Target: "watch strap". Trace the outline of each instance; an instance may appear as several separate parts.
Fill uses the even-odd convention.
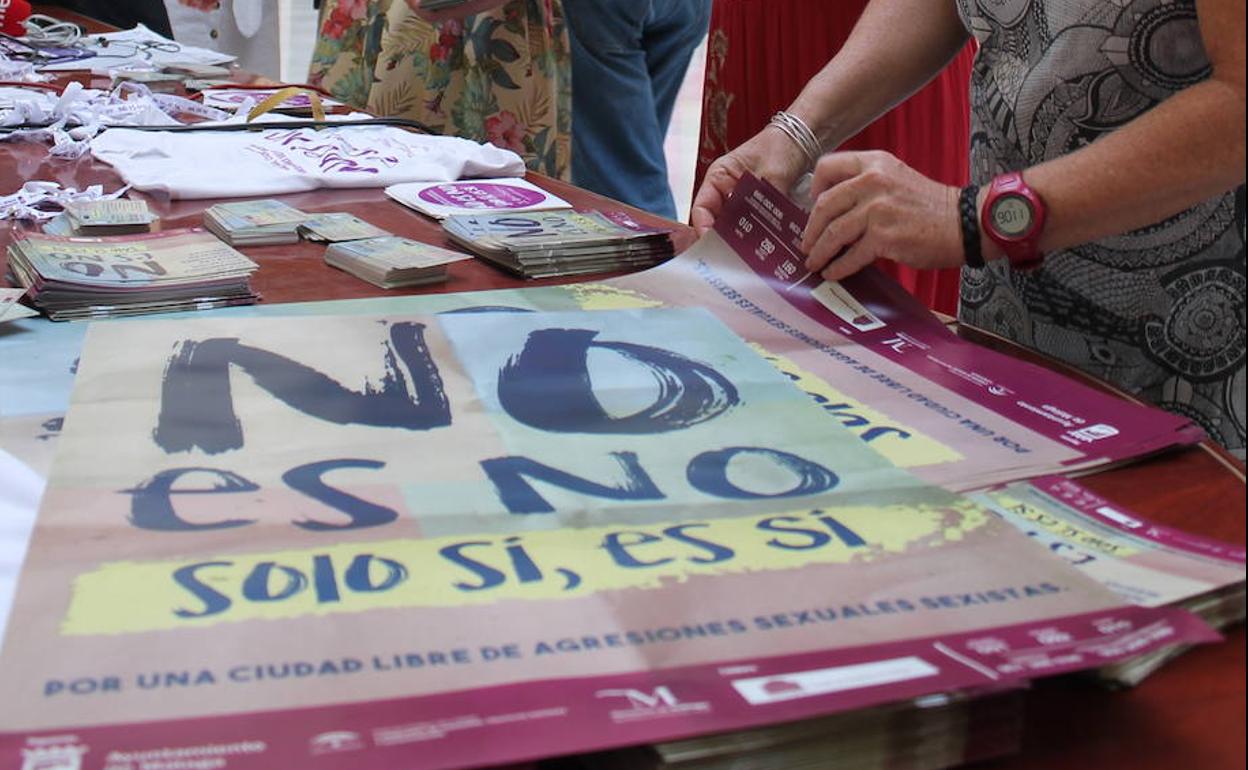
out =
[[[974,268],[981,268],[985,265],[982,251],[982,244],[977,203],[979,188],[976,184],[970,184],[962,188],[959,197],[959,209],[960,223],[965,265]]]

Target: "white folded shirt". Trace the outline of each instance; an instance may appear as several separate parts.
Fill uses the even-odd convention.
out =
[[[464,178],[523,176],[525,169],[523,161],[515,152],[459,138],[423,135],[392,127],[358,126],[330,129],[286,129],[276,127],[253,132],[147,132],[115,128],[103,132],[91,142],[93,156],[115,167],[126,182],[139,190],[164,192],[174,198],[188,199],[278,195],[322,188],[384,187],[402,182],[449,181]]]

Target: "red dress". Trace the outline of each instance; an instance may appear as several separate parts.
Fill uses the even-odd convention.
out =
[[[710,163],[757,133],[776,111],[787,107],[805,85],[845,42],[868,0],[715,0],[710,25],[696,188]],[[949,185],[965,185],[968,174],[969,114],[969,83],[973,50],[969,45],[933,82],[840,147],[851,150],[885,149],[923,174]],[[929,307],[953,315],[957,311],[959,270],[918,271],[884,259],[876,263]]]

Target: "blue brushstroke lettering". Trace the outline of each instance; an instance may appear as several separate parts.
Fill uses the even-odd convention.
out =
[[[738,404],[740,398],[735,386],[714,368],[664,349],[630,343],[593,341],[599,332],[585,329],[545,329],[531,332],[520,354],[509,359],[500,372],[498,380],[498,400],[509,415],[521,423],[546,431],[600,434],[651,434],[683,429],[712,419]],[[616,417],[605,412],[595,395],[588,368],[588,351],[593,347],[612,351],[644,367],[658,384],[658,394],[653,403],[632,415]]]
[[[727,499],[765,499],[797,497],[821,493],[832,489],[838,485],[839,479],[836,474],[820,465],[794,454],[767,448],[738,446],[701,453],[690,461],[687,470],[687,479],[693,487],[709,495]],[[762,493],[742,489],[727,478],[728,465],[734,457],[747,454],[760,455],[795,474],[798,482],[791,488],[780,492]]]
[[[198,448],[212,455],[244,446],[242,427],[234,410],[229,376],[231,364],[248,373],[259,387],[298,411],[328,422],[423,430],[451,425],[452,416],[439,373],[424,340],[424,324],[405,322],[392,325],[388,341],[383,343],[385,372],[379,386],[366,386],[362,392],[351,391],[325,374],[272,352],[240,343],[237,338],[214,338],[200,341],[186,340],[178,344],[164,372],[161,407],[153,439],[168,453]],[[412,377],[411,385],[397,364],[400,358]]]
[[[349,516],[351,521],[345,524],[331,524],[313,520],[295,521],[296,526],[313,531],[346,530],[380,526],[397,520],[399,514],[390,508],[372,503],[329,486],[322,481],[322,476],[329,471],[342,468],[359,468],[378,469],[384,467],[385,463],[373,460],[344,458],[309,463],[286,471],[282,477],[283,481],[292,488]]]
[[[665,497],[638,462],[636,452],[613,452],[609,455],[617,461],[626,474],[626,480],[615,486],[599,483],[582,478],[522,456],[511,456],[481,460],[481,466],[496,488],[500,499],[510,512],[515,514],[552,513],[555,509],[532,485],[525,476],[581,494],[616,500],[661,500]]]
[[[209,523],[193,523],[180,518],[174,510],[171,499],[172,495],[228,494],[257,491],[260,487],[247,479],[233,472],[203,467],[185,467],[161,471],[148,480],[139,484],[135,488],[121,491],[132,495],[130,522],[133,526],[154,531],[182,532],[225,529],[243,526],[253,523],[253,519],[226,519]],[[182,476],[189,473],[206,473],[214,477],[212,482],[206,487],[173,490],[173,486]]]

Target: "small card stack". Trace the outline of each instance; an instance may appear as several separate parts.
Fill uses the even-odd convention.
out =
[[[134,83],[144,86],[152,92],[163,93],[177,93],[185,77],[182,75],[169,72],[142,70],[116,70],[111,73],[111,84],[115,88],[123,83]]]
[[[228,78],[232,72],[227,66],[205,64],[189,62],[166,64],[162,71],[187,78],[205,79],[210,78]]]
[[[326,250],[325,261],[330,265],[345,271],[379,287],[387,289],[436,283],[447,279],[446,265],[469,258],[471,256],[396,236],[384,237],[335,243]]]
[[[305,240],[332,243],[385,237],[391,234],[348,213],[335,213],[314,213],[299,225],[298,232]]]
[[[300,240],[299,227],[310,215],[273,198],[217,204],[210,207],[204,213],[204,227],[232,246],[274,245],[295,243]]]
[[[444,220],[443,227],[453,241],[489,262],[526,278],[541,278],[650,267],[672,257],[674,252],[669,230],[649,227],[636,222],[625,211],[552,211],[527,214],[455,215]]]
[[[148,232],[152,229],[152,225],[158,218],[151,213],[145,201],[118,198],[86,201],[71,203],[65,206],[64,215],[66,222],[74,235],[93,236],[121,235]]]

